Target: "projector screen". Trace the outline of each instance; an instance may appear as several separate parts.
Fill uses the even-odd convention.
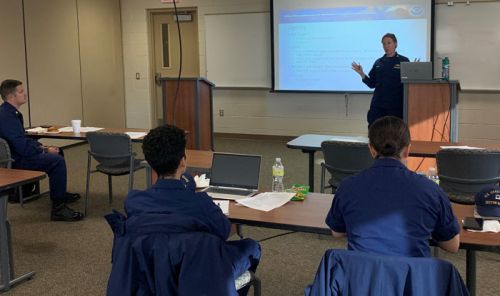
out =
[[[360,76],[350,68],[353,61],[361,64],[365,73],[369,72],[376,60],[384,55],[381,39],[385,33],[394,33],[398,40],[397,52],[411,60],[431,61],[433,30],[433,0],[395,0],[391,1],[375,0],[348,1],[344,0],[271,0],[272,16],[273,56],[273,90],[278,91],[358,92],[367,92],[371,91],[361,80]]]

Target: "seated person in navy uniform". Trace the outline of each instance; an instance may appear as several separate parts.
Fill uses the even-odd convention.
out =
[[[196,187],[193,178],[184,174],[187,167],[187,161],[185,153],[186,140],[184,131],[174,126],[166,125],[152,129],[144,139],[142,146],[145,158],[152,168],[158,174],[158,180],[152,187],[142,191],[137,190],[131,191],[125,201],[124,207],[127,215],[127,220],[146,214],[174,214],[188,220],[196,220],[198,225],[203,225],[203,229],[197,231],[207,231],[225,241],[224,248],[232,263],[234,280],[248,270],[255,271],[260,259],[260,246],[255,240],[245,239],[226,242],[231,233],[231,223],[221,210],[205,192],[195,192]],[[238,291],[244,295],[247,291]]]
[[[325,222],[331,229],[334,237],[347,236],[348,249],[378,254],[417,257],[430,257],[429,238],[434,239],[439,247],[450,252],[458,252],[460,228],[451,207],[450,201],[438,185],[424,176],[417,174],[405,167],[410,147],[410,136],[408,127],[400,118],[388,116],[376,120],[369,129],[369,149],[375,161],[371,167],[343,181],[337,190]]]
[[[49,177],[50,196],[52,203],[51,220],[56,221],[78,221],[83,219],[83,215],[67,207],[66,203],[76,202],[80,197],[79,194],[66,192],[67,184],[67,171],[65,161],[59,148],[51,146],[45,147],[36,140],[26,137],[24,127],[23,117],[19,109],[28,99],[22,82],[15,80],[4,80],[0,86],[0,93],[4,102],[0,107],[0,138],[7,140],[14,161],[12,167],[16,169],[20,169],[44,171]]]

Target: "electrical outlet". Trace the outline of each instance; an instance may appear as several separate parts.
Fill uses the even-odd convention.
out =
[[[219,109],[219,116],[222,117],[224,116],[224,109]]]

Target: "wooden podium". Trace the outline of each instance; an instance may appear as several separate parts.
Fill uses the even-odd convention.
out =
[[[460,87],[459,81],[433,80],[427,81],[416,81],[404,82],[404,119],[409,127],[412,141],[454,142],[458,141],[458,113],[457,106]],[[435,159],[425,160],[421,158],[414,158],[409,160],[409,167],[414,170],[425,171],[431,166],[435,166]]]
[[[203,78],[181,78],[179,82],[176,78],[160,78],[162,91],[163,103],[163,117],[165,123],[175,125],[187,131],[187,149],[200,150],[213,150],[213,132],[212,91],[214,84]],[[179,88],[177,98],[175,99],[178,86]]]

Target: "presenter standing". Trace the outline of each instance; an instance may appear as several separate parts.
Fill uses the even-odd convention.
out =
[[[376,60],[368,75],[365,74],[361,65],[355,62],[352,63],[352,69],[359,74],[366,85],[371,88],[375,88],[367,116],[368,127],[377,119],[381,117],[390,115],[403,118],[403,86],[400,77],[400,63],[410,61],[407,57],[400,55],[396,52],[397,44],[397,39],[395,35],[391,33],[387,33],[382,38],[382,43],[385,54],[380,58]]]

